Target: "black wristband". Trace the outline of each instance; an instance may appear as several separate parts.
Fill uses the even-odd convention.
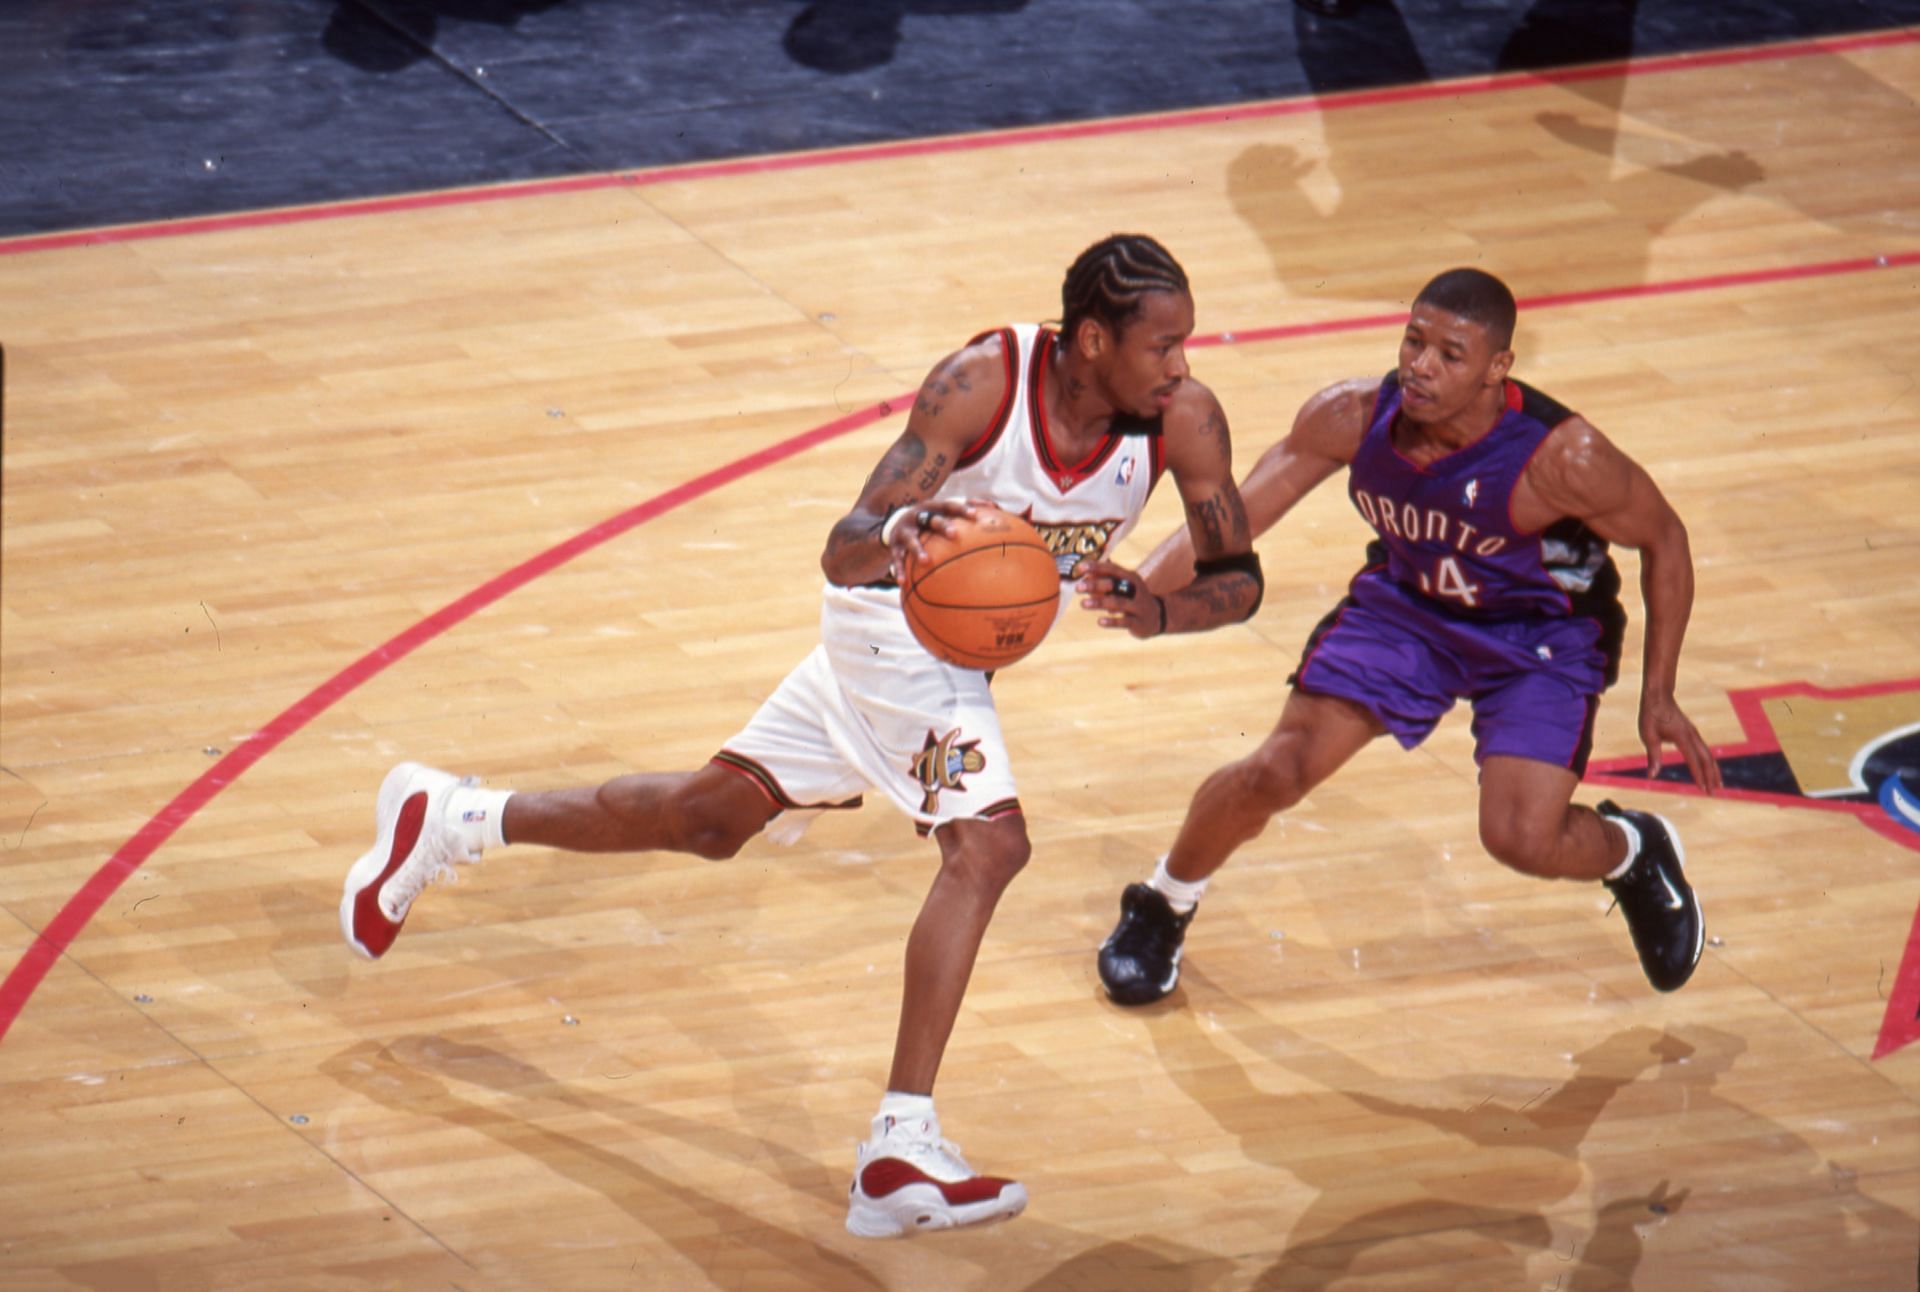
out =
[[[1165,597],[1155,594],[1159,615],[1159,626],[1154,636],[1167,634],[1167,610]]]
[[[1256,590],[1254,600],[1243,619],[1251,619],[1258,610],[1264,599],[1264,577],[1257,552],[1250,552],[1199,560],[1195,562],[1196,576],[1203,577],[1225,573],[1241,573],[1253,578]]]

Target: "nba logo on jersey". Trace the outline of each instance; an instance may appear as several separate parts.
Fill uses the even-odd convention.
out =
[[[1124,486],[1130,483],[1134,475],[1136,459],[1133,454],[1128,454],[1121,461],[1118,467],[1115,479],[1116,484]]]
[[[1477,478],[1469,480],[1463,491],[1463,499],[1466,506],[1472,508],[1476,503],[1479,490]]]

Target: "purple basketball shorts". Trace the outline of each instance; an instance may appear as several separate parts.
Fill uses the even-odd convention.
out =
[[[1600,697],[1610,672],[1599,621],[1581,617],[1478,621],[1447,614],[1426,597],[1400,587],[1377,570],[1356,577],[1348,596],[1314,629],[1292,681],[1308,692],[1347,699],[1369,710],[1406,749],[1419,745],[1460,698],[1471,702],[1477,761],[1502,755],[1543,761],[1584,774]]]

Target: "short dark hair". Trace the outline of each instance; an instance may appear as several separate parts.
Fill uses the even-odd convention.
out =
[[[1145,296],[1153,292],[1189,292],[1187,273],[1164,247],[1150,236],[1117,233],[1084,250],[1066,273],[1062,288],[1061,335],[1070,342],[1081,322],[1092,317],[1118,334],[1142,309]]]
[[[1463,267],[1448,270],[1433,278],[1416,297],[1414,305],[1428,304],[1476,324],[1485,330],[1496,351],[1510,349],[1517,316],[1517,306],[1512,292],[1500,279],[1482,270]]]

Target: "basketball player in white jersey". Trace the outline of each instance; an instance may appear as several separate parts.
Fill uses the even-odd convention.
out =
[[[1142,638],[1242,621],[1256,609],[1263,586],[1232,469],[1228,425],[1213,393],[1190,378],[1183,347],[1195,324],[1185,272],[1152,238],[1120,234],[1088,248],[1066,274],[1060,330],[1018,326],[985,334],[939,363],[926,378],[905,427],[826,540],[822,641],[715,757],[697,772],[627,774],[595,788],[510,793],[407,762],[390,771],[378,794],[376,843],[348,873],[340,909],[344,935],[365,956],[384,954],[420,892],[442,874],[508,842],[577,851],[674,851],[727,859],[761,830],[790,843],[821,809],[856,806],[863,790],[881,791],[939,845],[940,866],[907,942],[903,1001],[888,1089],[857,1158],[847,1229],[875,1238],[983,1222],[1018,1214],[1027,1198],[1020,1183],[976,1174],[942,1136],[930,1093],[985,931],[1001,893],[1029,858],[1029,840],[986,674],[937,661],[909,633],[894,578],[907,557],[924,555],[921,534],[945,532],[980,499],[1031,519],[1058,555],[1063,601],[1077,593],[1103,624]],[[1178,592],[1156,597],[1105,554],[1134,526],[1161,471],[1171,472],[1185,507],[1200,576]]]

